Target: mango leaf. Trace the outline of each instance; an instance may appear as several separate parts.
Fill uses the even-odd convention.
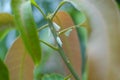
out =
[[[88,55],[89,73],[88,80],[119,80],[120,78],[120,58],[120,48],[119,50],[120,44],[120,24],[120,15],[118,7],[115,1],[115,0],[80,0],[69,0],[77,9],[83,11],[86,16],[87,16],[89,21],[89,25],[91,26],[92,31],[89,38],[88,45]]]
[[[0,80],[9,80],[9,76],[8,73],[9,75],[7,67],[5,65],[0,58]]]
[[[8,33],[11,29],[7,29],[0,31],[0,41],[3,40]]]
[[[8,48],[6,46],[6,39],[7,35],[3,40],[0,41],[0,58],[3,62],[4,61]]]
[[[51,75],[47,74],[43,76],[42,80],[64,80],[64,77],[58,74],[49,74]]]
[[[0,40],[2,40],[11,29],[15,28],[15,25],[13,16],[8,13],[0,13]]]
[[[81,49],[82,57],[82,69],[81,67],[82,71],[82,76],[85,72],[86,60],[87,59],[86,56],[87,58],[86,52],[87,54],[87,49],[86,51],[87,47],[88,35],[87,34],[88,32],[86,28],[84,27],[79,27],[81,28],[76,28],[77,30],[78,35],[81,47],[82,51]]]
[[[6,66],[7,65],[10,75],[10,80],[33,80],[33,74],[34,64],[30,56],[26,50],[21,38],[20,37],[16,39],[12,46],[9,50],[6,57],[5,62]],[[3,80],[7,80],[5,79],[0,79]]]
[[[81,11],[76,9],[75,7],[71,5],[70,7],[72,8],[68,11],[67,12],[69,13],[73,20],[75,24],[75,25],[79,25],[86,28],[88,33],[89,34],[91,33],[91,28],[89,24],[88,18],[87,17],[84,13],[84,12]],[[66,7],[65,11],[67,9]],[[88,36],[89,36],[89,35],[88,35]]]
[[[76,30],[75,29],[70,33],[69,37],[67,37],[64,35],[60,35],[61,41],[62,39],[63,45],[62,46],[66,54],[70,60],[72,65],[73,65],[74,68],[76,72],[80,75],[81,75],[81,56],[80,52],[81,54],[80,49],[79,40],[78,39]],[[66,12],[60,11],[59,11],[54,18],[53,21],[58,24],[61,28],[62,29],[68,28],[69,27],[74,26],[74,24],[71,18]],[[68,74],[69,70],[66,69]]]
[[[12,0],[12,7],[13,13],[15,17],[15,21],[19,31],[20,31],[20,33],[26,48],[31,56],[35,64],[38,65],[41,59],[41,49],[39,40],[36,28],[36,23],[35,25],[34,19],[32,13],[31,3],[32,2],[23,0],[19,0],[15,1],[17,0]]]
[[[119,7],[120,10],[120,1],[118,0],[116,0]]]
[[[87,49],[86,51],[87,47],[87,44],[88,38],[90,35],[91,31],[91,27],[89,25],[88,20],[84,13],[74,8],[75,7],[71,5],[70,8],[71,6],[71,10],[67,11],[69,13],[73,20],[75,24],[75,25],[79,25],[79,27],[76,27],[77,34],[79,39],[81,51],[82,59],[82,76],[84,76],[84,73],[88,73],[84,71],[88,71],[84,69],[87,69],[85,68],[86,64],[87,55],[86,54]]]

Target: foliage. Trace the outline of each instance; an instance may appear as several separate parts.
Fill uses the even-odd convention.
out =
[[[5,42],[0,45],[5,45],[6,35],[13,29],[19,31],[19,37],[17,38],[9,49],[8,54],[0,53],[0,69],[1,67],[0,76],[0,80],[69,80],[70,78],[73,80],[105,80],[120,80],[119,74],[120,74],[117,70],[119,70],[119,62],[120,60],[118,56],[120,44],[119,41],[119,31],[120,21],[119,12],[117,7],[115,1],[109,0],[104,1],[104,0],[97,1],[95,0],[62,0],[55,9],[44,9],[34,0],[11,0],[11,6],[12,12],[11,14],[7,13],[0,13],[0,42]],[[42,21],[36,21],[37,18],[33,17],[35,8],[37,9],[42,17]],[[51,2],[46,0],[46,3]],[[53,63],[56,61],[57,64]],[[4,55],[6,56],[4,60]],[[104,60],[101,59],[104,58]],[[51,67],[52,64],[52,69]]]
[[[30,56],[26,50],[21,38],[19,36],[14,42],[14,43],[8,52],[5,60],[5,64],[7,65],[9,71],[10,79],[11,80],[33,80],[33,74],[34,64]],[[29,68],[28,66],[29,64]]]
[[[28,51],[31,56],[32,57],[35,64],[38,65],[41,59],[41,46],[40,48],[38,36],[36,31],[36,27],[32,14],[31,3],[30,1],[26,1],[22,2],[21,0],[16,3],[16,1],[14,0],[12,0],[12,6],[13,12],[15,16],[15,19],[16,25],[18,28],[20,32],[21,36]],[[33,37],[35,38],[32,38]]]
[[[13,16],[9,15],[11,14],[5,13],[0,13],[0,40],[2,40],[10,30],[11,29],[15,27]]]
[[[0,75],[0,79],[3,80],[9,80],[8,70],[4,63],[3,63],[1,59],[0,60],[0,70],[1,68]]]

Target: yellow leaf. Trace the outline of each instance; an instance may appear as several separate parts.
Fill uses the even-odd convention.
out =
[[[10,76],[10,80],[33,80],[33,74],[34,64],[30,56],[27,52],[25,48],[21,38],[20,37],[18,38],[17,39],[13,44],[9,51],[5,60],[5,64],[7,65],[9,72]]]
[[[0,13],[0,40],[2,40],[7,34],[10,30],[15,28],[14,18],[11,14],[7,13]]]
[[[8,13],[0,13],[0,31],[5,30],[3,29],[11,28],[15,27],[14,19],[13,16]]]

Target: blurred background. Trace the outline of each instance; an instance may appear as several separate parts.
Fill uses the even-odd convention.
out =
[[[10,47],[14,40],[19,34],[16,30],[11,30],[7,35],[6,37],[1,40],[0,41],[0,58],[3,60],[7,51]],[[36,0],[36,1],[42,9],[46,14],[52,13],[54,11],[61,0]],[[10,4],[11,0],[0,0],[0,13],[3,13],[4,12],[12,14],[11,8]],[[33,13],[35,21],[37,25],[37,27],[39,27],[45,24],[46,23],[39,11],[34,7],[33,8]],[[74,7],[68,7],[71,5],[68,5],[65,7],[62,8],[65,9],[69,12],[73,10],[71,9]],[[119,6],[120,6],[120,0],[116,0]],[[41,36],[41,37],[45,36],[43,35],[44,33],[45,31],[44,30],[40,33],[43,33]],[[71,14],[73,15],[75,11]]]
[[[58,72],[62,74],[65,74],[63,68],[62,64],[61,66],[62,63],[59,63],[58,65],[59,60],[60,62],[60,58],[52,49],[48,47],[43,44],[42,45],[42,46],[44,54],[43,53],[44,59],[42,60],[42,64],[41,62],[42,66],[41,64],[38,69],[37,67],[35,72],[37,73],[35,73],[37,78],[39,79],[39,78],[42,72],[43,74],[45,73],[49,73],[53,72],[53,68],[55,72]],[[16,38],[17,37],[19,36],[19,32],[16,30],[12,30],[7,34],[6,32],[6,36],[3,37],[0,41],[0,59],[4,60],[5,58],[5,56],[10,47],[13,43]],[[36,0],[36,1],[38,4],[46,14],[52,13],[56,8],[60,2],[62,0]],[[34,18],[37,25],[37,29],[38,28],[43,25],[47,23],[46,22],[43,18],[40,12],[34,7],[32,7],[33,11]],[[0,0],[0,13],[8,13],[12,14],[12,12],[10,4],[11,0]],[[52,44],[53,44],[52,39],[48,39],[49,37],[48,29],[47,28],[43,30],[39,33],[41,38],[46,41],[51,43]],[[70,13],[71,16],[79,12],[73,8],[70,4],[66,4],[65,6],[60,9],[65,10]],[[120,8],[120,0],[116,0],[119,6]],[[79,22],[76,22],[77,21],[81,21],[80,20],[77,20],[75,21],[76,24]],[[49,63],[50,61],[52,62],[53,60],[53,63]],[[53,54],[56,54],[56,55],[53,56]],[[0,34],[1,36],[1,31]],[[57,66],[54,65],[56,65],[57,63]],[[59,67],[59,71],[58,69]],[[47,66],[48,65],[50,66]]]

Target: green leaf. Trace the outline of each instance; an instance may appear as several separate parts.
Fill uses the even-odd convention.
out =
[[[87,53],[86,55],[87,51],[86,48],[87,50],[87,40],[88,42],[87,29],[85,27],[81,27],[77,28],[79,27],[76,28],[78,36],[80,43],[82,56],[82,76],[85,72],[85,68],[86,62],[87,57],[86,59]]]
[[[89,69],[88,60],[86,60],[85,68],[84,69],[84,73],[82,75],[82,80],[88,80],[88,77],[89,73],[88,75],[89,70],[87,69]]]
[[[34,19],[32,13],[31,3],[32,2],[23,0],[19,0],[15,1],[17,0],[12,0],[12,7],[13,13],[15,17],[16,24],[18,28],[18,30],[19,30],[24,43],[27,49],[33,60],[36,65],[38,65],[41,59],[41,49],[39,40],[36,28],[36,23],[35,25]]]
[[[9,73],[10,77],[10,80],[33,80],[33,76],[34,64],[31,57],[30,56],[26,50],[21,38],[20,37],[16,39],[12,46],[9,50],[6,57],[5,62],[5,64],[7,65],[10,75]],[[8,80],[6,79],[0,79],[1,80]],[[2,68],[1,69],[2,71]]]
[[[82,59],[82,75],[84,75],[85,71],[86,60],[87,54],[86,53],[87,49],[86,51],[87,47],[87,42],[89,34],[90,36],[91,30],[91,29],[89,25],[88,26],[88,22],[87,18],[83,12],[76,10],[72,5],[72,7],[71,11],[68,12],[71,16],[75,24],[75,25],[79,25],[79,27],[76,27],[77,34],[79,39],[81,51]]]
[[[0,40],[2,40],[7,34],[11,29],[15,28],[15,26],[14,19],[12,15],[8,13],[0,13]]]
[[[64,77],[58,74],[47,74],[43,76],[42,79],[43,80],[64,80]]]
[[[11,29],[7,29],[0,31],[0,41],[3,40],[8,33]]]
[[[3,63],[1,59],[0,60],[0,80],[9,80],[8,70],[4,63]]]
[[[6,46],[6,39],[7,35],[3,40],[0,41],[0,58],[3,62],[4,61],[6,53],[7,53],[8,48]]]

